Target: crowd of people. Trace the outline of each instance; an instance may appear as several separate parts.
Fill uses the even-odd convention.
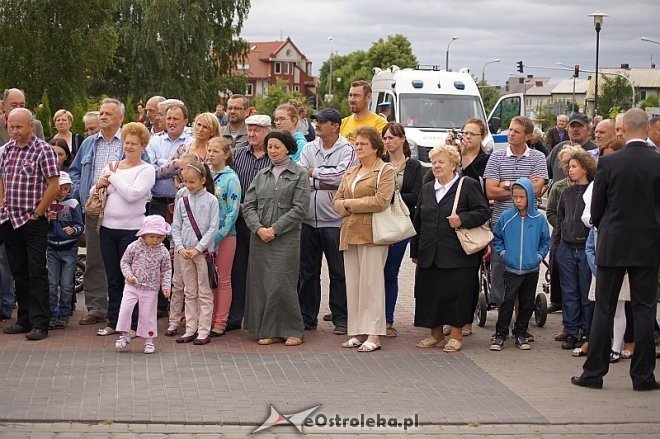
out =
[[[192,120],[184,101],[155,96],[140,104],[138,120],[124,124],[125,106],[114,98],[103,99],[99,111],[85,114],[86,138],[71,132],[72,114],[62,108],[52,118],[58,132],[46,143],[41,125],[25,107],[25,97],[19,89],[5,90],[0,135],[4,144],[0,157],[0,196],[3,245],[0,251],[2,319],[10,319],[14,300],[19,304],[16,323],[3,329],[37,341],[68,325],[74,307],[73,274],[79,242],[84,238],[87,255],[83,284],[86,311],[80,325],[104,324],[97,336],[119,335],[115,345],[122,350],[137,336],[145,338],[144,353],[154,353],[158,316],[169,315],[166,335],[181,343],[204,345],[232,330],[244,329],[261,345],[303,343],[305,331],[317,329],[321,300],[321,264],[325,255],[329,276],[329,320],[336,335],[349,336],[340,346],[368,353],[382,349],[382,337],[397,337],[395,321],[399,270],[408,245],[415,268],[415,325],[431,332],[416,344],[421,349],[441,346],[445,352],[459,352],[469,334],[479,294],[478,270],[487,249],[466,253],[456,231],[489,225],[493,232],[489,300],[498,306],[498,318],[489,349],[499,352],[505,345],[512,321],[514,346],[527,351],[535,338],[529,327],[541,264],[549,253],[552,279],[551,312],[562,309],[562,331],[554,337],[576,357],[586,356],[585,373],[573,383],[598,388],[609,364],[631,356],[633,385],[638,390],[655,388],[653,339],[660,242],[660,154],[660,117],[651,120],[639,109],[596,123],[592,140],[591,122],[584,114],[560,115],[543,144],[542,134],[527,117],[515,116],[508,127],[508,148],[489,153],[484,145],[489,130],[482,120],[471,119],[429,152],[430,170],[414,159],[403,126],[369,110],[371,87],[365,80],[352,83],[348,97],[351,115],[343,118],[337,110],[326,107],[307,119],[305,107],[296,101],[282,102],[272,115],[256,114],[245,96],[233,95],[214,112],[201,113]],[[385,210],[399,193],[417,234],[387,246],[375,243],[372,216]],[[624,234],[649,251],[618,243]],[[547,218],[537,208],[548,189]],[[638,163],[644,157],[643,167],[622,169],[622,162]],[[607,332],[614,325],[614,344]]]

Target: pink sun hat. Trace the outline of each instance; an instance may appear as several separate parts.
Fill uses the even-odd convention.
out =
[[[145,217],[142,227],[137,233],[136,236],[142,236],[146,234],[152,234],[164,236],[168,235],[170,231],[170,225],[166,222],[164,218],[158,215],[150,215]]]

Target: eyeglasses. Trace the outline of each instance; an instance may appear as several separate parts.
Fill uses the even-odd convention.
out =
[[[463,135],[466,136],[476,137],[477,136],[481,136],[481,133],[479,132],[475,132],[463,131]]]
[[[291,118],[283,117],[278,117],[274,118],[274,120],[275,122],[279,122],[287,120],[291,120]]]
[[[244,107],[236,107],[231,106],[227,107],[227,110],[230,111],[234,110],[236,111],[240,111],[244,110]]]

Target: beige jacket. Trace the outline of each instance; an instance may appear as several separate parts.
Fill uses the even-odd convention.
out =
[[[340,234],[340,240],[339,251],[347,250],[349,244],[358,245],[373,244],[372,223],[372,213],[383,211],[388,206],[392,199],[395,185],[395,169],[391,166],[386,166],[377,185],[378,172],[385,163],[378,158],[367,174],[361,176],[357,182],[353,191],[353,183],[363,168],[361,164],[348,169],[343,178],[333,201],[333,207],[343,219]],[[348,201],[349,211],[344,206],[344,201]]]

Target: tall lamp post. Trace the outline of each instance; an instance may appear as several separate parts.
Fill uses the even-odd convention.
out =
[[[656,44],[660,44],[660,41],[658,41],[645,37],[641,37],[640,40],[646,42],[648,42]]]
[[[485,70],[486,66],[490,64],[495,63],[501,62],[501,59],[495,59],[486,63],[485,63],[482,69],[482,84],[485,84]]]
[[[588,16],[593,17],[594,25],[596,33],[596,51],[595,74],[595,84],[594,107],[594,116],[598,114],[598,79],[599,71],[598,73],[599,59],[599,36],[601,29],[604,17],[609,15],[600,11],[596,11]]]
[[[457,35],[453,35],[449,41],[447,46],[446,55],[446,71],[450,71],[449,66],[449,50],[450,46],[453,41],[458,39],[458,37]]]
[[[331,53],[330,52],[329,69],[328,94],[330,96],[332,96],[332,92],[333,72],[333,58],[334,52],[333,37],[329,35],[328,39],[330,43]]]

